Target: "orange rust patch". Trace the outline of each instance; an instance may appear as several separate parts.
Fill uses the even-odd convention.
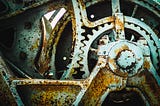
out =
[[[84,0],[78,0],[81,5],[83,10],[86,10],[86,7],[83,1]]]
[[[30,50],[33,51],[33,50],[38,48],[39,44],[39,37],[31,47]]]
[[[126,72],[121,72],[119,68],[116,64],[115,60],[110,58],[108,59],[110,60],[108,60],[110,64],[111,64],[117,69],[111,70],[117,75],[119,75],[123,77],[127,77],[128,75],[128,73]],[[107,63],[106,67],[109,67]]]
[[[148,61],[144,61],[144,66],[143,64],[144,68],[149,69],[150,67],[150,63]]]
[[[78,94],[79,88],[70,86],[53,86],[52,88],[48,87],[50,88],[45,88],[35,91],[38,93],[33,94],[31,98],[33,104],[50,105],[55,105],[59,106],[66,105],[71,105],[75,99],[77,94]]]
[[[115,54],[117,54],[121,51],[124,50],[128,50],[130,48],[126,45],[122,45],[122,47],[117,49],[113,52],[115,52]]]
[[[78,86],[69,86],[65,85],[61,86],[51,85],[46,86],[42,85],[28,85],[24,86],[25,85],[21,86],[18,86],[19,91],[24,93],[21,93],[21,96],[23,96],[23,99],[26,100],[25,105],[42,106],[68,106],[73,105],[71,104],[75,101],[76,97],[78,94],[80,90],[80,87]],[[27,95],[29,96],[26,96]]]
[[[149,101],[151,106],[159,106],[160,102],[160,88],[157,82],[152,74],[147,70],[143,70],[142,72],[133,77],[130,77],[128,80],[128,85],[134,86],[139,89],[140,89],[141,93],[143,92],[146,96],[148,100]]]
[[[110,64],[111,64],[115,67],[117,67],[115,60],[111,58],[108,59],[110,60],[108,60]]]
[[[3,79],[3,75],[2,71],[6,68],[1,68],[0,77],[0,87],[1,85],[0,90],[0,104],[3,106],[7,106],[8,105],[13,106],[17,106],[15,99],[15,97],[13,95],[14,93],[10,91],[10,89],[7,81],[5,81],[4,77]]]
[[[124,25],[122,21],[121,23],[121,20],[117,18],[116,18],[115,22],[117,29],[125,30],[124,29]]]
[[[40,67],[38,71],[39,71],[39,73],[43,74],[44,73],[50,69],[50,68],[49,64],[50,60],[44,60],[46,61],[41,62],[43,61],[40,62]]]
[[[97,105],[101,97],[104,93],[110,86],[110,85],[114,84],[118,84],[122,82],[120,82],[121,80],[121,78],[117,76],[116,76],[111,72],[105,68],[99,71],[101,72],[98,73],[96,77],[91,84],[88,90],[85,94],[83,99],[82,100],[81,104],[83,104],[85,106],[93,106]]]
[[[105,18],[107,22],[113,22],[114,21],[114,17],[112,16],[108,16],[110,17]]]

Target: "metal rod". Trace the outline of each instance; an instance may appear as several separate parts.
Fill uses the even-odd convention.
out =
[[[115,15],[115,13],[120,13],[121,12],[120,7],[120,1],[118,0],[113,0],[111,1],[112,9],[112,15]]]
[[[31,77],[26,74],[17,67],[11,62],[7,59],[5,57],[5,60],[11,67],[15,69],[15,71],[23,77],[30,79],[33,79]]]
[[[131,17],[134,17],[137,10],[138,9],[138,5],[135,5],[132,13]]]

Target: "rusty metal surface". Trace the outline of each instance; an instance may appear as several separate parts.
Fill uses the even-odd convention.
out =
[[[9,48],[5,47],[1,43],[5,43],[0,40],[0,49],[5,57],[6,58],[0,57],[0,105],[16,105],[21,106],[25,105],[42,106],[46,105],[49,106],[53,105],[56,106],[80,105],[89,106],[105,105],[108,97],[119,105],[118,101],[124,103],[134,94],[128,95],[128,91],[138,92],[135,95],[139,95],[144,104],[144,105],[157,106],[160,104],[160,74],[159,70],[160,56],[160,38],[159,31],[160,5],[154,1],[140,0],[96,0],[73,0],[69,1],[65,0],[42,0],[28,1],[24,0],[20,1],[16,0],[9,0],[2,2],[7,9],[0,12],[3,13],[0,17],[0,32],[5,36],[10,27],[13,27],[13,34],[7,38],[7,39],[14,35],[13,42]],[[123,92],[125,97],[117,96],[118,92]],[[93,7],[98,10],[93,11]],[[107,9],[106,13],[102,12]],[[59,18],[55,21],[54,21],[57,17]]]
[[[158,106],[160,103],[159,104],[160,100],[160,96],[159,92],[160,88],[153,76],[154,75],[150,74],[147,70],[142,71],[139,75],[134,76],[136,77],[130,78],[129,77],[128,81],[127,85],[130,86],[135,86],[140,89],[140,91],[144,93],[144,95],[147,95],[147,98],[151,106],[153,105],[154,106]],[[135,80],[136,78],[136,82]]]
[[[101,103],[101,98],[104,93],[108,91],[107,90],[110,92],[111,91],[118,90],[116,91],[123,89],[125,86],[126,78],[122,78],[113,74],[113,73],[108,70],[110,69],[105,68],[103,69],[101,69],[99,73],[98,73],[96,77],[92,82],[90,86],[86,92],[82,100],[81,104],[85,105],[85,106],[90,105],[94,105],[95,106],[103,104]]]
[[[1,98],[0,104],[3,105],[7,105],[5,104],[10,105],[16,106],[17,103],[16,102],[14,96],[13,96],[11,91],[10,90],[10,86],[9,88],[8,82],[5,82],[7,81],[3,78],[3,74],[1,70],[0,81],[0,87],[1,85],[0,90],[0,100]]]
[[[44,85],[25,85],[27,86],[21,85],[23,86],[17,86],[18,91],[19,89],[20,96],[21,96],[23,101],[25,105],[37,105],[44,106],[42,105],[54,106],[52,105],[59,106],[63,106],[61,105],[65,106],[72,105],[72,104],[75,100],[77,95],[80,90],[80,87],[76,86],[72,86],[62,85],[63,86],[51,85],[53,86],[48,85],[42,86]]]
[[[9,10],[0,17],[0,19],[4,19],[15,16],[24,12],[30,9],[36,8],[45,4],[47,4],[53,1],[51,0],[34,0],[36,1],[32,0],[28,1],[24,0],[21,1],[7,0],[3,3],[8,6]],[[51,7],[48,9],[56,9],[60,7],[64,7],[66,6],[62,4],[65,4],[65,1],[63,0],[59,0],[61,1],[55,1],[53,2]]]
[[[17,104],[21,105],[22,103],[22,102],[19,96],[15,87],[11,86],[11,80],[12,76],[10,76],[14,74],[10,73],[9,69],[5,63],[1,55],[0,57],[0,87],[1,85],[0,90],[0,100],[1,98],[0,104],[4,106],[6,105],[10,105],[17,106]]]

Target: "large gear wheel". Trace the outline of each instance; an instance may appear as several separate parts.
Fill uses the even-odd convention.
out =
[[[133,104],[139,106],[159,106],[160,102],[160,51],[160,2],[153,0],[69,0],[59,0],[55,1],[51,0],[0,0],[0,31],[3,36],[0,40],[0,87],[0,105],[16,105],[20,106],[27,105],[56,105],[72,105],[76,106],[80,105],[89,106],[106,105],[113,106],[122,105],[127,106]]]
[[[152,29],[149,28],[149,26],[134,18],[130,17],[126,17],[124,23],[126,23],[124,27],[127,29],[132,30],[138,33],[140,37],[144,37],[147,41],[149,45],[153,61],[153,63],[156,69],[159,70],[159,51],[158,49],[160,45],[158,40],[159,39],[154,37],[157,37],[155,33],[154,33]],[[98,26],[98,30],[97,32],[94,28],[92,31],[92,34],[90,34],[86,35],[88,40],[83,40],[82,43],[86,44],[84,45],[86,46],[82,47],[82,51],[84,51],[84,52],[81,57],[84,58],[83,64],[87,63],[88,60],[88,55],[89,49],[94,40],[100,36],[102,36],[101,34],[110,29],[113,28],[113,25],[109,25],[111,26],[107,26],[106,29],[102,28],[101,27],[103,26]],[[83,70],[86,70],[88,65],[89,64],[87,64],[85,65]],[[137,4],[141,4],[139,3],[137,2]],[[134,13],[133,11],[132,16]],[[133,35],[129,35],[132,36],[133,38]],[[142,2],[141,5],[143,5]],[[135,8],[137,8],[136,5]],[[125,36],[130,36],[128,35],[127,35]],[[150,8],[152,8],[151,6]]]

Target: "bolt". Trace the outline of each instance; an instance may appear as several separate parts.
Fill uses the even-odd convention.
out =
[[[93,19],[95,17],[94,14],[92,14],[89,16]]]
[[[63,57],[64,62],[66,59],[67,61],[67,57]]]
[[[139,19],[142,21],[144,21],[144,18]]]
[[[32,27],[32,23],[30,22],[25,22],[24,25],[24,29],[31,29]]]
[[[25,60],[27,58],[27,54],[23,51],[21,51],[19,55],[19,56],[21,60]]]

